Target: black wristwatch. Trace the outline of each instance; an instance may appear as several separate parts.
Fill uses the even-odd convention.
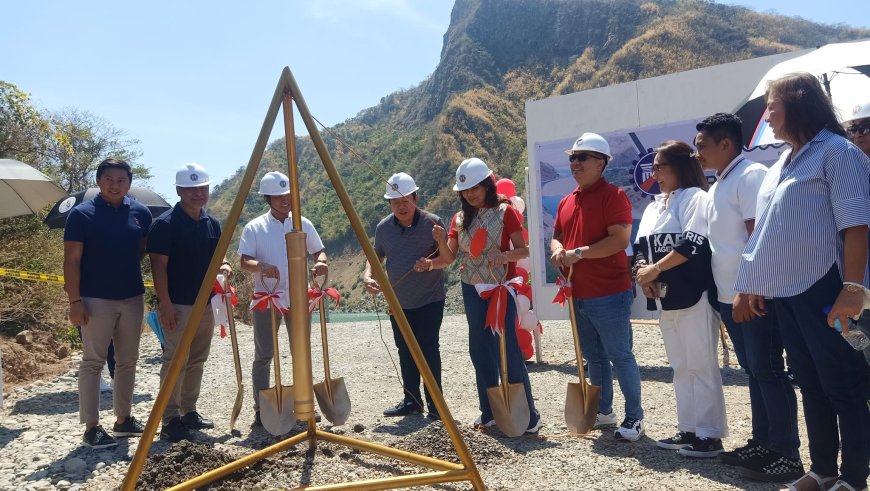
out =
[[[573,250],[574,254],[577,256],[578,259],[582,259],[583,253],[585,251],[581,250],[583,249],[579,247]]]

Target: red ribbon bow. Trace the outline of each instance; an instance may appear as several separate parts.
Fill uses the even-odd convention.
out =
[[[216,279],[213,286],[212,292],[215,296],[219,296],[221,297],[219,301],[223,304],[225,304],[225,296],[227,294],[220,282]],[[238,299],[236,295],[236,291],[234,287],[230,286],[230,303],[233,308],[238,305]],[[223,323],[220,326],[220,337],[224,339],[227,335],[226,328]],[[228,317],[234,315],[230,309],[227,313]]]
[[[475,286],[480,296],[488,302],[486,318],[484,328],[488,328],[492,330],[494,335],[496,333],[503,334],[505,327],[505,321],[509,296],[514,297],[516,292],[522,288],[523,285],[521,277],[517,277],[500,284],[479,284]],[[516,315],[514,329],[519,325],[519,319]]]
[[[281,314],[288,314],[289,309],[282,307],[280,301],[282,292],[279,290],[272,293],[264,292],[255,292],[252,297],[251,307],[250,310],[266,311],[270,306],[274,306]]]
[[[553,300],[552,303],[556,304],[557,302],[563,309],[566,301],[571,301],[572,296],[572,286],[571,282],[559,277],[556,282],[558,290],[557,294]]]
[[[310,313],[317,309],[320,301],[325,295],[331,297],[335,302],[335,307],[338,308],[341,297],[339,291],[335,288],[320,289],[315,287],[308,289],[308,294],[309,304],[308,308]]]

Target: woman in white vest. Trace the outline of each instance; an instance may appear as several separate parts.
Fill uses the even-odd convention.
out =
[[[492,170],[479,158],[463,160],[456,172],[456,183],[452,190],[458,191],[462,210],[454,216],[448,233],[440,226],[433,227],[433,236],[438,244],[439,256],[433,260],[435,268],[444,268],[458,257],[461,262],[460,272],[463,299],[469,328],[469,353],[474,366],[481,414],[475,422],[475,426],[484,428],[496,425],[487,395],[486,388],[498,386],[500,360],[499,337],[494,335],[487,323],[488,302],[478,292],[474,285],[485,284],[500,284],[515,277],[515,265],[517,260],[528,257],[528,249],[523,236],[522,217],[506,197],[497,194]],[[508,383],[523,383],[530,413],[530,419],[526,433],[537,433],[541,426],[540,414],[535,408],[528,375],[515,331],[516,313],[516,302],[509,296],[503,319],[498,322],[506,334]]]
[[[661,309],[660,326],[667,355],[674,372],[673,382],[677,406],[678,433],[674,437],[658,440],[657,445],[689,457],[708,458],[717,456],[723,449],[721,439],[728,435],[722,381],[716,354],[720,319],[709,301],[717,298],[710,262],[711,254],[707,238],[707,181],[691,147],[684,142],[666,141],[657,150],[652,175],[658,183],[661,192],[645,211],[638,227],[636,242],[636,278],[647,297],[650,310]]]

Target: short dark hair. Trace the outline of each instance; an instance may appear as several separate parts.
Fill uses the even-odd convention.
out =
[[[124,160],[112,158],[107,158],[101,162],[98,166],[96,172],[96,176],[98,180],[104,172],[109,169],[121,169],[127,172],[128,177],[132,182],[133,175],[131,166]]]
[[[708,117],[704,119],[696,125],[696,130],[711,138],[718,143],[724,138],[730,139],[738,151],[743,148],[743,143],[742,120],[737,116],[733,114],[720,112]]]
[[[798,72],[785,75],[778,79],[768,82],[765,94],[765,101],[772,95],[776,96],[782,104],[785,112],[784,135],[794,143],[802,145],[808,142],[822,129],[826,129],[845,138],[846,134],[838,119],[830,98],[825,93],[818,79],[812,74],[805,72]]]
[[[698,161],[695,157],[692,147],[685,142],[673,140],[669,140],[662,143],[656,150],[658,156],[666,162],[677,175],[679,188],[686,188],[697,187],[706,191],[709,187],[709,184]]]

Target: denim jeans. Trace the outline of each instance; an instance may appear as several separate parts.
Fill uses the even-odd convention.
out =
[[[443,316],[445,301],[441,300],[413,309],[403,309],[404,314],[428,365],[440,389],[441,385],[441,363],[439,337]],[[421,376],[418,368],[402,335],[394,316],[390,316],[394,339],[397,347],[404,391],[404,403],[412,402],[423,407],[420,391]],[[424,388],[429,412],[437,412],[428,389]]]
[[[487,388],[499,385],[500,361],[500,338],[489,329],[484,327],[488,305],[487,301],[480,297],[474,286],[463,282],[461,284],[466,317],[469,327],[469,353],[475,372],[481,418],[484,423],[494,419],[486,392]],[[516,312],[515,301],[509,300],[505,320],[506,342],[508,383],[523,383],[532,421],[534,419],[535,407],[528,374],[522,353],[519,347],[515,330],[509,326],[515,326]]]
[[[630,322],[630,314],[633,297],[631,289],[620,293],[601,297],[574,300],[578,329],[583,351],[583,356],[587,360],[590,383],[602,387],[598,411],[607,414],[612,411],[614,371],[625,400],[625,418],[643,419],[644,414],[641,405],[641,389],[639,369],[632,350],[632,330]]]
[[[732,305],[720,302],[719,309],[722,320],[726,327],[739,363],[748,376],[748,383],[752,422],[752,438],[764,447],[793,459],[799,459],[799,440],[797,422],[797,401],[793,386],[785,371],[782,341],[779,330],[775,309],[769,307],[767,316],[759,317],[743,323],[736,323],[733,319]]]
[[[863,489],[866,485],[870,460],[870,413],[864,391],[869,369],[861,353],[853,349],[835,330],[828,326],[824,309],[833,304],[843,285],[836,264],[829,272],[806,291],[793,297],[774,298],[772,303],[777,315],[783,343],[803,397],[803,405],[813,471],[824,476],[838,476],[856,489]],[[838,471],[837,463],[840,449],[842,462]]]

